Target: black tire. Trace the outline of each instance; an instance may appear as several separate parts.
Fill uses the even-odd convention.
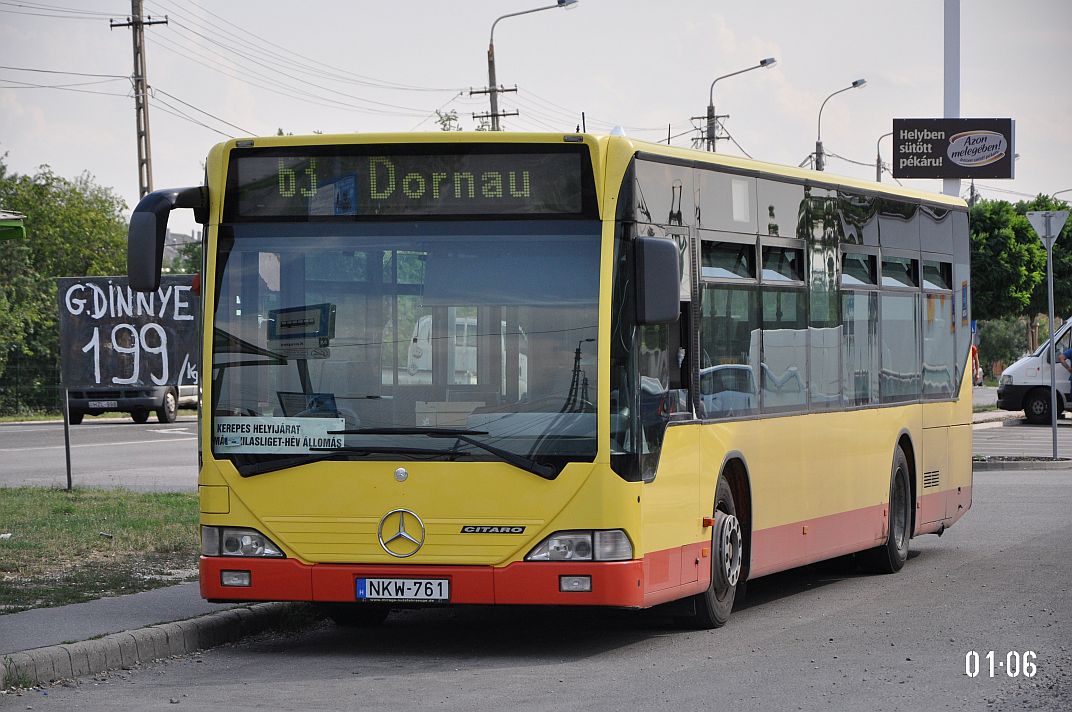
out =
[[[736,567],[739,573],[743,563],[743,537],[736,519],[736,511],[732,490],[725,476],[721,476],[716,489],[713,512],[715,521],[712,530],[711,579],[707,590],[694,596],[692,601],[694,608],[692,615],[681,618],[681,623],[689,627],[700,629],[711,629],[721,627],[727,622],[733,607],[738,588],[743,588],[743,582],[738,579],[731,582],[725,577],[721,556],[737,556]],[[727,525],[736,526],[736,534],[729,537],[736,543],[728,550],[719,547],[723,529]],[[732,517],[732,522],[726,520]]]
[[[320,611],[337,625],[341,627],[375,627],[381,625],[392,611],[388,605],[369,603],[325,603],[319,605]]]
[[[134,422],[139,424],[143,424],[147,422],[150,414],[148,410],[140,410],[131,412],[131,417]]]
[[[162,423],[170,423],[175,422],[177,415],[177,408],[178,406],[177,395],[174,389],[169,389],[164,395],[161,405],[156,411],[158,421]]]
[[[1048,424],[1051,422],[1050,411],[1050,390],[1041,388],[1030,391],[1024,399],[1024,407],[1025,417],[1028,422],[1034,424]]]
[[[83,420],[85,414],[81,411],[74,411],[72,410],[68,412],[68,424],[74,425],[81,424]]]
[[[888,511],[889,515],[889,530],[885,544],[862,553],[862,562],[867,569],[875,573],[888,574],[901,570],[907,560],[912,529],[912,503],[911,490],[909,482],[910,470],[906,456],[901,448],[897,447],[894,456],[892,468]]]

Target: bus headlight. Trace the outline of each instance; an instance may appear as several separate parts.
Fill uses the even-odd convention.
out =
[[[284,557],[282,551],[268,538],[254,529],[224,527],[205,526],[201,527],[202,541],[201,553],[205,556],[263,557]]]
[[[619,561],[632,559],[633,553],[631,542],[623,529],[608,530],[562,531],[550,535],[539,544],[524,558],[528,561]]]
[[[1013,376],[1006,374],[1002,374],[999,379],[999,385],[1002,386],[1013,385]]]

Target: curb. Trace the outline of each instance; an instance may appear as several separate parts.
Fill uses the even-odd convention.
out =
[[[983,461],[973,461],[972,466],[973,472],[998,471],[1057,470],[1072,470],[1072,459],[1062,459],[1056,460],[1039,458],[1039,460]]]
[[[0,689],[16,686],[43,685],[56,681],[122,668],[166,657],[187,654],[200,649],[215,647],[270,628],[291,613],[296,605],[289,603],[264,603],[214,613],[182,621],[160,624],[134,630],[111,634],[92,640],[50,646],[4,655],[0,669]]]

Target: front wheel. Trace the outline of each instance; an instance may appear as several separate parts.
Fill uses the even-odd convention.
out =
[[[911,491],[909,481],[910,472],[907,459],[902,449],[898,447],[895,453],[892,470],[888,510],[889,522],[887,539],[885,544],[862,553],[865,567],[877,573],[895,573],[903,567],[907,559],[911,534]]]
[[[81,411],[70,410],[68,413],[68,420],[69,424],[74,425],[81,424],[83,420],[85,414]]]
[[[1024,407],[1025,417],[1028,422],[1034,424],[1049,424],[1051,420],[1050,413],[1051,397],[1049,388],[1039,388],[1030,392],[1024,399]],[[1059,391],[1057,398],[1058,412],[1060,413],[1063,407],[1063,398]]]
[[[688,626],[703,629],[719,628],[727,622],[733,607],[742,568],[744,552],[742,531],[737,517],[732,490],[726,478],[721,476],[716,491],[712,539],[711,580],[706,591],[693,597],[694,613],[681,621]]]

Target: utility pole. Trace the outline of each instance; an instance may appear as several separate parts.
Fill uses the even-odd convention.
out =
[[[142,0],[131,0],[132,13],[125,23],[110,21],[110,28],[127,27],[132,28],[134,67],[132,78],[135,102],[138,156],[139,186],[139,197],[143,197],[153,190],[151,155],[151,148],[147,94],[148,87],[146,71],[144,35],[145,25],[167,24],[167,16],[162,20],[142,19]]]
[[[501,93],[516,92],[517,90],[516,86],[512,88],[507,88],[492,84],[486,89],[470,89],[470,96],[478,94],[490,94],[490,100],[491,110],[489,113],[477,114],[473,114],[473,118],[478,120],[483,119],[491,119],[491,131],[501,131],[500,118],[520,115],[517,110],[506,112],[500,112],[498,109],[497,95]],[[494,73],[494,69],[489,70],[493,79]],[[492,50],[489,49],[489,57],[492,57]],[[494,65],[489,61],[489,67]]]

